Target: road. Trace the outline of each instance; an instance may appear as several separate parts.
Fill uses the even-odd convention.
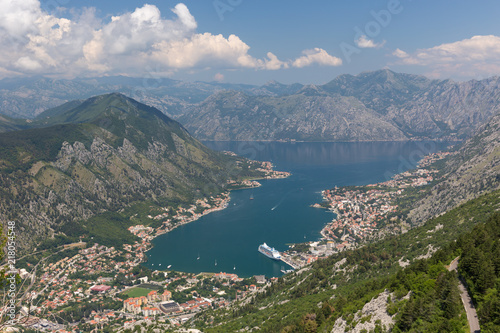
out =
[[[463,282],[459,278],[459,287],[461,298],[465,308],[470,329],[470,333],[480,333],[480,327],[478,318],[476,310],[473,303]],[[453,271],[457,272],[458,263],[459,257],[456,257],[450,264],[448,268],[449,271]]]

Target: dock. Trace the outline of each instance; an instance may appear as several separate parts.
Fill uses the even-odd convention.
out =
[[[297,269],[301,267],[296,264],[291,260],[289,258],[282,255],[281,256],[281,261],[282,261],[293,268],[293,269]]]

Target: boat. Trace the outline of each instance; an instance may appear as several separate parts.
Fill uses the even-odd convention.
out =
[[[234,264],[233,270],[237,269],[236,268]]]
[[[170,269],[172,266],[173,265],[169,265],[168,264],[167,269]]]
[[[281,256],[279,252],[275,249],[270,247],[265,243],[264,243],[260,245],[259,244],[258,251],[269,258],[270,258],[274,260],[281,260]]]
[[[250,200],[253,200],[254,198],[253,194],[250,195]]]
[[[217,266],[217,261],[215,259],[215,266]]]
[[[285,270],[283,265],[282,267],[281,265],[281,269],[280,271],[284,274],[290,273],[294,271],[293,269],[289,269]]]
[[[198,254],[197,260],[201,259],[200,258],[200,255]]]

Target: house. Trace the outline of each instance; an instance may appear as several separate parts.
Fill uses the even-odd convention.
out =
[[[255,276],[254,276],[258,284],[264,284],[266,283],[266,279],[264,275],[257,275]]]
[[[171,292],[167,290],[165,290],[161,296],[161,300],[162,302],[166,302],[170,301],[171,297]]]
[[[148,301],[153,301],[157,299],[158,297],[157,292],[158,291],[154,290],[150,292],[149,292],[147,296]]]
[[[111,287],[106,285],[96,285],[92,287],[89,289],[93,292],[102,293],[104,293],[110,289],[111,289]]]

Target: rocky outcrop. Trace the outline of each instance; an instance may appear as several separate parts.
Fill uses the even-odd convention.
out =
[[[467,140],[459,150],[457,155],[450,159],[445,167],[445,174],[442,181],[433,187],[430,194],[415,204],[409,215],[410,221],[414,224],[420,224],[435,216],[443,213],[465,202],[478,197],[483,194],[500,189],[500,114],[497,114],[477,130],[474,136]]]
[[[341,317],[337,319],[331,332],[333,333],[342,332],[348,332],[357,333],[374,331],[377,326],[380,331],[390,331],[395,322],[394,317],[396,316],[387,314],[388,299],[394,297],[389,291],[385,290],[375,298],[365,304],[363,308],[354,315],[354,318],[348,326],[346,319]]]

